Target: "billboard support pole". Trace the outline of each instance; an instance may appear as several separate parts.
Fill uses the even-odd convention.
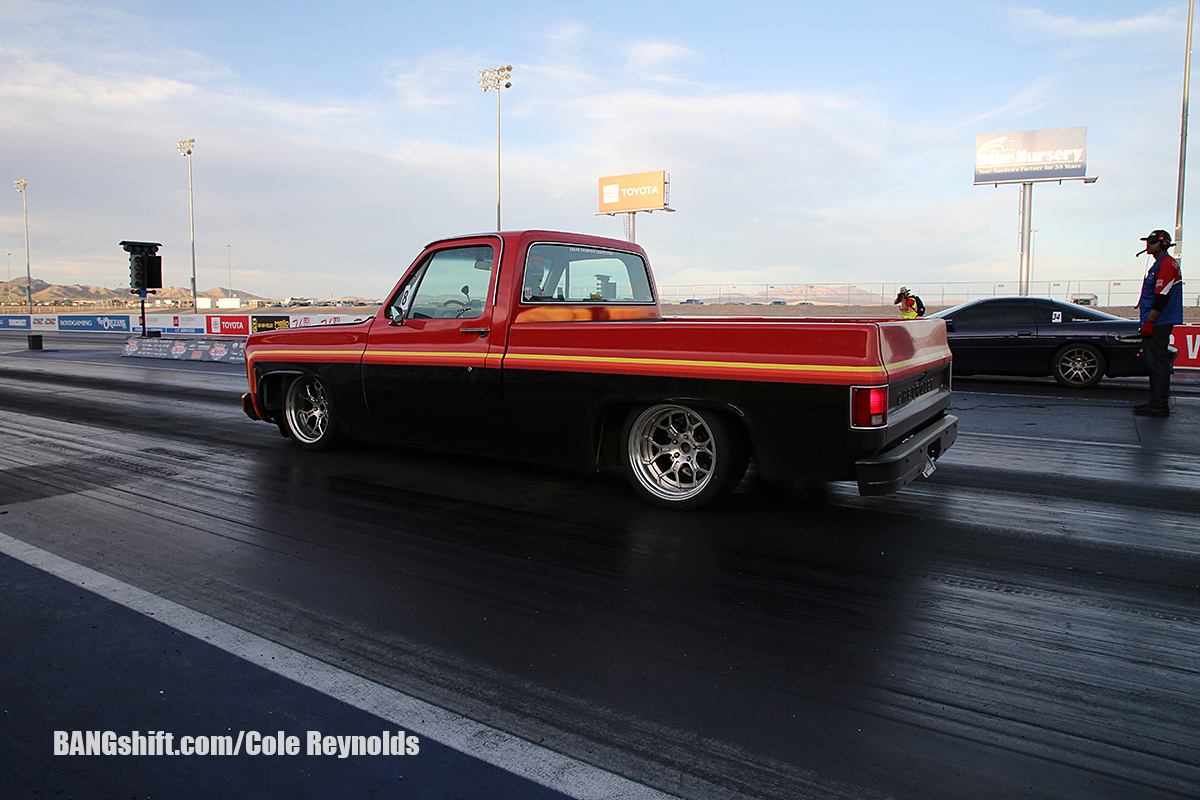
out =
[[[1029,267],[1033,182],[1024,182],[1021,187],[1020,195],[1021,207],[1020,215],[1021,219],[1021,226],[1019,244],[1020,259],[1018,289],[1018,295],[1027,297],[1029,293]]]
[[[635,234],[635,226],[636,212],[632,211],[626,213],[625,233],[627,241],[633,243],[636,241]]]
[[[1194,0],[1189,0],[1189,8],[1185,62],[1181,131],[1176,221],[1175,222],[1175,258],[1181,260],[1182,254],[1184,194],[1186,149],[1190,71],[1190,61],[1192,45],[1192,28]]]

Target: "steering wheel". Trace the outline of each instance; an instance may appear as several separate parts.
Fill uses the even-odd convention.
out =
[[[459,318],[470,310],[471,306],[467,303],[452,298],[445,301],[440,304],[437,311],[436,316],[440,318]]]

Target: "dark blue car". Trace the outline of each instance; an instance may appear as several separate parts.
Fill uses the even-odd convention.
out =
[[[953,372],[957,375],[984,374],[1028,376],[1052,376],[1062,385],[1073,388],[1089,388],[1106,376],[1113,377],[1146,375],[1140,354],[1141,340],[1138,321],[1114,316],[1097,310],[1046,298],[1003,297],[976,300],[935,313],[932,317],[946,320],[949,345],[953,354]]]

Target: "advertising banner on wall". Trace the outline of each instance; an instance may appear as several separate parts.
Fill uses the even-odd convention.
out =
[[[131,328],[129,315],[101,314],[103,315],[58,315],[58,331],[86,331],[129,332]]]
[[[670,179],[665,171],[648,172],[599,178],[599,214],[665,209],[669,204]]]
[[[205,333],[205,319],[204,315],[178,314],[148,314],[146,318],[146,327],[150,330],[156,330],[165,333],[184,333],[201,334]],[[130,321],[131,326],[130,331],[141,333],[141,326],[140,315],[132,315]]]
[[[9,330],[30,330],[30,315],[0,315],[0,329]]]
[[[58,315],[35,314],[32,319],[32,326],[33,330],[46,332],[58,330]]]
[[[263,331],[280,330],[290,328],[290,316],[282,315],[255,315],[251,317],[251,332],[257,333]]]
[[[977,135],[975,145],[975,184],[1014,183],[1084,177],[1086,173],[1086,126],[1065,128]]]
[[[1195,369],[1200,369],[1200,325],[1193,325],[1186,324],[1175,326],[1172,332],[1171,343],[1179,352],[1174,364],[1174,368]]]
[[[248,336],[250,332],[250,321],[249,316],[238,316],[208,315],[207,320],[207,333],[214,335],[227,335]]]

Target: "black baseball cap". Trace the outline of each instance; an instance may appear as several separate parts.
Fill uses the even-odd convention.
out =
[[[1155,230],[1147,237],[1142,237],[1141,241],[1145,241],[1149,244],[1154,243],[1159,243],[1166,247],[1173,246],[1170,234],[1163,230]]]

